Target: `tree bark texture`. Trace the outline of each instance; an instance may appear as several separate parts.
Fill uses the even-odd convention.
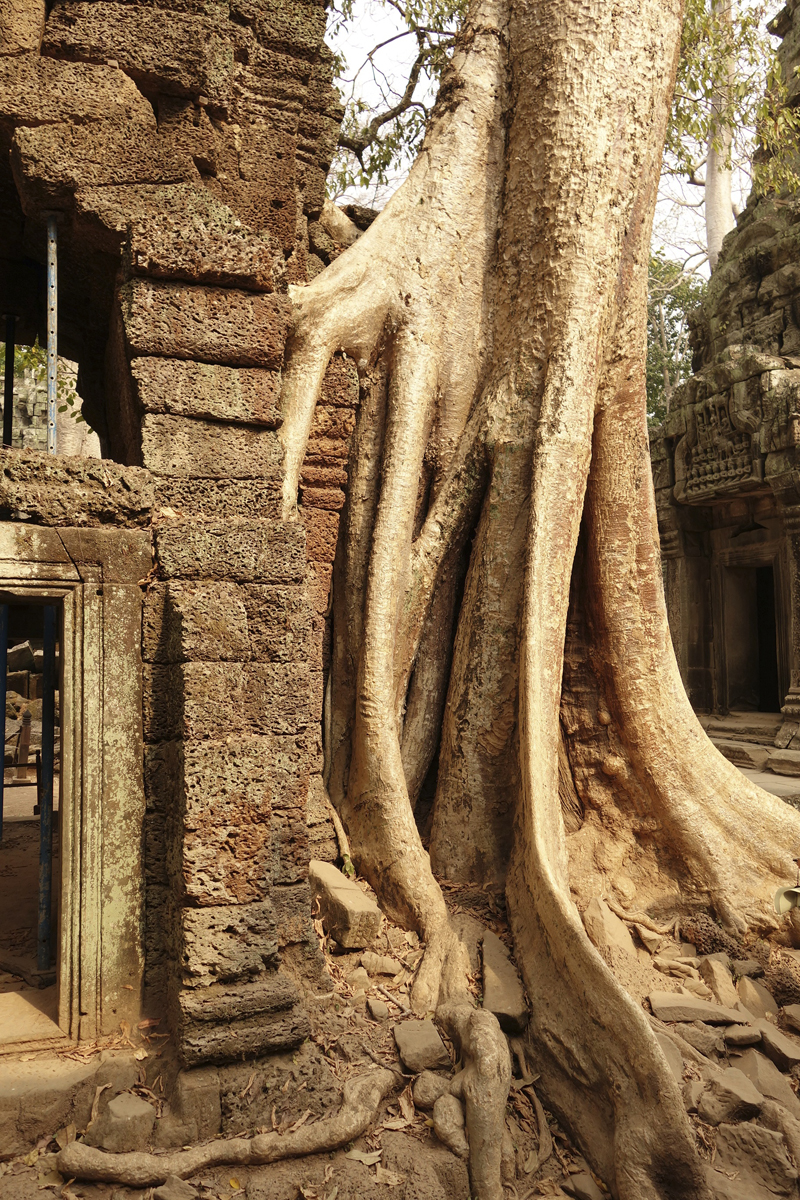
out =
[[[619,1200],[707,1197],[705,1179],[677,1086],[640,1004],[620,985],[585,933],[578,908],[604,891],[663,916],[686,900],[712,908],[731,930],[768,926],[770,892],[791,873],[791,843],[800,841],[800,816],[751,785],[712,747],[691,711],[678,674],[666,620],[647,439],[644,377],[647,265],[660,162],[680,37],[681,0],[481,0],[469,13],[423,149],[406,182],[369,230],[308,287],[294,289],[295,325],[284,382],[285,516],[295,513],[299,472],[322,376],[332,352],[344,349],[359,365],[363,390],[334,576],[334,638],[326,778],[357,863],[388,913],[427,941],[412,999],[462,1038],[471,1069],[467,1114],[473,1194],[481,1200],[500,1200],[498,1121],[508,1088],[508,1052],[494,1018],[475,1024],[466,979],[469,955],[446,909],[438,878],[504,882],[517,957],[532,1007],[528,1041],[549,1102]],[[438,780],[427,852],[415,820],[414,805],[438,744]]]

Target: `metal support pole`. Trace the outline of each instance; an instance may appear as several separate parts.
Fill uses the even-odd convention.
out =
[[[37,955],[38,971],[47,971],[51,968],[52,950],[51,909],[52,905],[52,848],[55,712],[57,609],[52,604],[44,607],[42,707],[42,741],[41,764],[39,888]]]
[[[6,315],[5,346],[4,400],[3,409],[3,447],[11,446],[13,430],[13,402],[14,380],[16,315]]]
[[[3,717],[3,767],[0,771],[0,841],[2,841],[3,831],[5,736],[5,717],[7,686],[8,619],[9,609],[7,604],[1,604],[0,609],[0,707]]]
[[[48,411],[47,434],[47,448],[49,454],[56,454],[57,450],[56,416],[57,404],[57,220],[55,215],[48,215],[47,220],[47,400]]]

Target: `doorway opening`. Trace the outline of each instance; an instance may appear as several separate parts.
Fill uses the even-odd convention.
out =
[[[727,706],[728,710],[779,713],[781,703],[779,681],[775,578],[773,566],[727,568],[725,572],[724,588],[727,685]]]
[[[0,604],[0,662],[5,658],[5,671],[0,666],[0,697],[5,709],[5,742],[0,805],[0,1045],[64,1036],[57,1023],[58,1003],[57,977],[61,888],[60,685],[61,606],[51,601],[34,602],[27,600]]]

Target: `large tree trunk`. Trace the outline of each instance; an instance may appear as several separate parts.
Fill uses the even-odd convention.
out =
[[[689,887],[733,929],[767,924],[770,889],[790,871],[790,839],[800,839],[800,817],[744,780],[711,746],[691,712],[678,676],[666,621],[647,442],[644,379],[646,274],[660,160],[680,32],[681,0],[510,0],[481,0],[469,14],[423,150],[407,181],[368,232],[307,288],[294,290],[296,322],[284,384],[285,515],[295,513],[298,475],[322,376],[331,353],[342,348],[358,361],[367,396],[360,411],[335,576],[332,704],[325,776],[350,838],[354,859],[393,918],[418,931],[428,944],[414,987],[415,1007],[436,1008],[469,1062],[465,1085],[473,1194],[480,1200],[500,1200],[499,1147],[509,1070],[507,1048],[494,1018],[475,1014],[465,983],[469,957],[448,917],[438,878],[505,880],[515,947],[532,1006],[529,1041],[547,1097],[619,1200],[707,1196],[706,1184],[676,1084],[640,1006],[622,988],[588,940],[573,897],[620,884],[613,865],[583,870],[586,848],[621,839],[629,856],[641,855],[642,904]],[[596,730],[569,753],[580,759],[591,811],[581,812],[559,723],[570,590],[592,647],[569,671],[590,677],[604,708]],[[415,823],[414,804],[436,743],[446,687],[430,858]],[[455,615],[461,565],[468,554],[463,600]],[[655,830],[672,854],[651,855]],[[582,528],[580,587],[572,573]],[[759,826],[762,844],[741,831]]]

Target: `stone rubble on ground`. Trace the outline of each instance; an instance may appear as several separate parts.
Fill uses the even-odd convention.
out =
[[[370,997],[367,1000],[367,1007],[371,1017],[376,1021],[381,1022],[388,1020],[390,1014],[388,1006],[385,1002],[376,998]]]
[[[575,1200],[606,1200],[603,1194],[590,1174],[582,1172],[571,1176],[561,1183],[562,1190]]]
[[[763,985],[750,977],[743,977],[738,981],[736,988],[740,1002],[754,1017],[765,1018],[769,1015],[776,1015],[779,1007],[773,997]]]
[[[195,1200],[198,1194],[196,1189],[189,1183],[176,1176],[170,1176],[164,1184],[154,1190],[152,1194],[152,1200]]]
[[[361,956],[360,965],[371,975],[381,975],[394,976],[401,972],[403,968],[399,960],[390,956],[377,954],[371,951],[367,951]]]

